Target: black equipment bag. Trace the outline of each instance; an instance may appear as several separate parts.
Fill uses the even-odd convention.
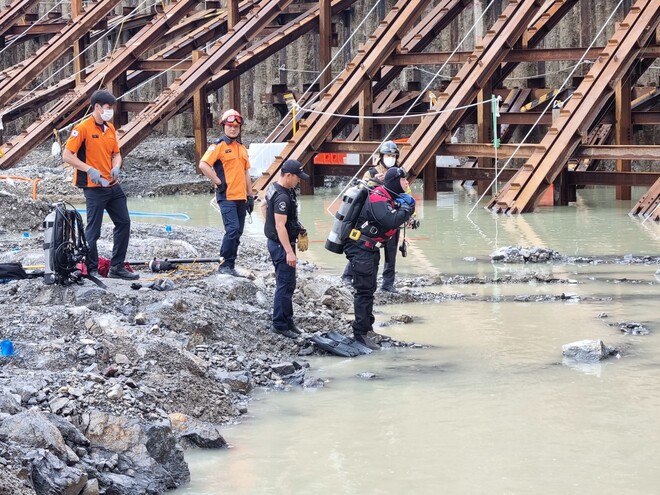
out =
[[[0,263],[0,279],[22,280],[28,278],[28,275],[21,263],[15,262],[10,263]]]

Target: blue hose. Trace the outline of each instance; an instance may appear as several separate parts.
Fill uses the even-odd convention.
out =
[[[135,212],[129,211],[129,215],[131,216],[154,217],[158,217],[167,218],[185,221],[190,220],[190,218],[187,214],[179,213],[159,213],[139,212]],[[80,213],[86,214],[87,209],[75,209]]]

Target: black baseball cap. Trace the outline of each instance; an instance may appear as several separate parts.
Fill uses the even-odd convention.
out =
[[[301,180],[307,180],[311,177],[303,171],[303,167],[301,163],[297,160],[293,159],[287,159],[283,164],[281,170],[282,173],[289,173],[297,175]]]

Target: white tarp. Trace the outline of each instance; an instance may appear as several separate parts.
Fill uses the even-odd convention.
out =
[[[251,177],[259,177],[267,170],[284,148],[287,143],[279,142],[274,143],[251,143],[248,149],[248,155],[251,167],[250,170]]]

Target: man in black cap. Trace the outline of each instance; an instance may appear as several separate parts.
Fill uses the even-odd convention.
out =
[[[279,178],[267,191],[265,204],[265,222],[264,233],[268,239],[267,243],[271,258],[275,268],[276,280],[276,286],[274,298],[272,322],[272,331],[277,334],[294,339],[301,333],[296,327],[293,320],[293,309],[292,298],[296,285],[296,241],[299,235],[304,229],[298,218],[297,200],[295,188],[301,180],[309,180],[309,175],[303,172],[302,165],[299,161],[291,159],[285,161],[282,166]]]
[[[380,257],[379,249],[389,241],[398,231],[399,227],[405,223],[414,212],[415,202],[413,197],[405,193],[409,186],[404,169],[393,167],[386,172],[383,185],[373,188],[359,215],[356,225],[344,246],[344,252],[350,263],[353,271],[354,303],[355,318],[352,324],[355,339],[373,349],[380,349],[377,343],[367,334],[373,331],[374,318],[373,313],[374,294],[377,287],[377,274]]]

